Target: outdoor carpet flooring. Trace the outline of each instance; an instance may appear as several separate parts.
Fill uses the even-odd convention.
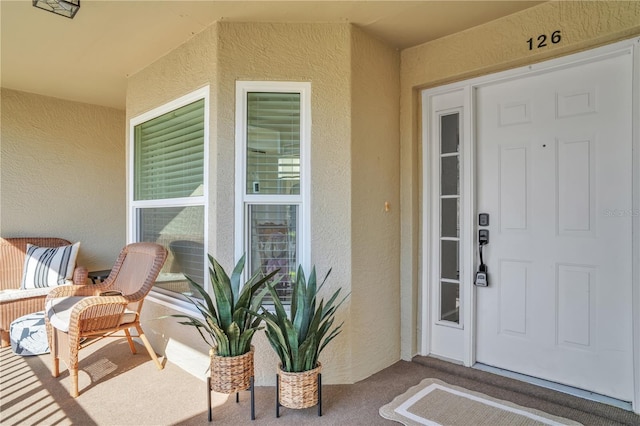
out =
[[[240,403],[235,403],[235,397],[214,393],[213,422],[208,424],[205,377],[195,377],[166,359],[164,370],[159,372],[140,344],[137,355],[131,355],[126,339],[98,342],[80,353],[80,396],[74,399],[69,396],[70,381],[68,372],[61,362],[61,377],[52,378],[50,355],[24,357],[13,354],[10,348],[0,348],[0,425],[98,425],[113,426],[136,425],[296,425],[395,425],[399,423],[380,417],[379,409],[426,378],[435,378],[450,384],[587,425],[640,425],[640,417],[628,411],[563,394],[492,374],[429,358],[416,357],[413,362],[401,361],[353,385],[323,385],[323,416],[318,418],[316,407],[300,410],[281,408],[281,418],[275,417],[275,387],[257,385],[255,395],[256,420],[250,421],[249,392],[240,392]]]

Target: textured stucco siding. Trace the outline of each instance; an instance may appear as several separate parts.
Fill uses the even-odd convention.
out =
[[[215,189],[217,178],[220,173],[216,152],[215,133],[217,118],[215,105],[216,93],[215,83],[216,73],[217,28],[214,24],[182,45],[129,78],[127,86],[127,124],[133,118],[210,84],[210,93],[209,138],[207,142],[209,149],[209,191]],[[208,364],[208,347],[193,328],[180,325],[175,319],[158,319],[176,312],[150,299],[145,304],[142,314],[142,323],[145,333],[156,351],[197,377],[204,379]],[[217,232],[216,213],[217,199],[210,194],[208,214],[210,243],[215,242]],[[127,135],[126,164],[129,169],[131,151],[130,128],[127,126]],[[214,244],[208,248],[212,255],[217,256]]]
[[[640,1],[559,1],[545,3],[523,11],[453,35],[405,50],[401,54],[401,184],[402,228],[401,232],[402,332],[402,357],[409,360],[417,351],[417,330],[418,320],[417,301],[421,250],[419,246],[420,226],[420,162],[421,156],[419,91],[423,88],[432,87],[534,63],[640,35]],[[561,31],[562,41],[544,48],[529,50],[527,39],[543,34],[551,35],[556,29]]]
[[[0,203],[2,210],[0,233],[3,237],[30,236],[53,236],[81,242],[78,263],[92,270],[110,268],[125,243],[125,194],[124,145],[125,113],[121,110],[68,101],[3,88],[1,94],[2,112],[0,182]]]
[[[127,115],[129,119],[207,84],[211,86],[209,210],[209,251],[229,270],[233,265],[236,220],[241,220],[241,214],[235,211],[235,93],[237,80],[311,82],[311,263],[322,277],[331,268],[332,272],[322,295],[328,296],[340,285],[345,294],[357,289],[339,310],[335,323],[345,322],[343,332],[322,353],[324,383],[349,383],[368,376],[396,361],[399,356],[399,340],[389,339],[386,348],[379,348],[375,327],[370,327],[382,314],[390,318],[382,328],[383,333],[399,334],[399,293],[397,249],[399,220],[398,203],[398,135],[399,54],[357,30],[348,24],[288,24],[219,22],[202,32],[185,44],[129,79],[127,98]],[[167,308],[151,301],[143,313],[146,330],[155,348],[194,374],[202,377],[207,365],[206,348],[194,331],[168,321],[150,321],[169,312]],[[262,331],[253,339],[256,347],[255,371],[257,384],[273,386],[278,362]],[[380,298],[391,300],[382,310],[374,309]],[[377,161],[377,170],[366,170],[368,161]],[[384,201],[390,201],[391,212],[383,212]],[[353,268],[353,256],[358,258],[359,268]],[[360,80],[354,93],[355,75]],[[353,48],[363,49],[354,57]],[[354,164],[354,155],[359,155],[358,165]],[[358,346],[357,359],[351,352]],[[352,108],[355,101],[363,108]],[[358,118],[351,116],[357,110]]]
[[[234,242],[234,221],[242,218],[233,205],[235,187],[233,165],[235,142],[235,82],[239,80],[260,81],[290,81],[311,82],[311,263],[316,266],[319,276],[323,276],[328,269],[333,268],[324,294],[329,294],[340,285],[349,293],[351,285],[350,264],[351,251],[350,228],[352,195],[350,189],[351,172],[350,75],[349,25],[333,24],[320,24],[222,23],[218,24],[219,32],[217,104],[219,126],[216,141],[221,166],[216,196],[218,203],[218,232],[214,241],[218,251],[230,266],[232,261]],[[336,322],[345,321],[345,330],[322,352],[323,372],[323,383],[351,383],[351,371],[349,301],[342,306]],[[258,332],[256,340],[256,379],[258,383],[275,384],[277,358],[264,337],[264,332]]]
[[[400,337],[399,234],[400,230],[399,179],[399,52],[354,27],[351,42],[352,95],[351,106],[352,127],[351,168],[352,215],[351,220],[352,261],[351,266],[352,285],[350,321],[353,359],[357,360],[352,367],[355,380],[360,380],[400,359]]]

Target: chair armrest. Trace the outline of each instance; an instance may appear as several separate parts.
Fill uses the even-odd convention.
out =
[[[104,287],[99,285],[62,285],[53,288],[47,295],[47,300],[55,298],[65,297],[80,296],[96,296],[102,291],[104,291]]]
[[[77,266],[74,271],[73,278],[73,283],[76,285],[83,285],[87,284],[88,274],[88,270],[86,267],[82,266]]]

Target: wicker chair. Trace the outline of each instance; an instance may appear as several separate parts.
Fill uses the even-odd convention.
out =
[[[0,238],[0,347],[5,347],[10,345],[9,330],[11,322],[18,318],[31,313],[44,310],[45,296],[52,288],[28,289],[20,289],[26,254],[28,244],[44,247],[58,247],[72,244],[68,240],[60,238],[44,237],[24,237],[20,238]],[[73,284],[82,285],[86,284],[88,271],[86,267],[76,266],[73,277]]]
[[[140,313],[145,297],[151,289],[167,257],[167,250],[158,244],[148,243],[134,243],[128,245],[123,249],[107,279],[102,283],[94,285],[76,286],[65,286],[54,289],[47,297],[45,307],[45,319],[53,363],[53,377],[59,377],[59,357],[67,364],[71,378],[71,396],[78,397],[78,356],[79,350],[98,340],[91,338],[116,337],[127,337],[132,354],[136,352],[129,329],[134,327],[158,369],[163,368],[145,335],[140,324]],[[119,331],[123,331],[125,336],[113,334]]]

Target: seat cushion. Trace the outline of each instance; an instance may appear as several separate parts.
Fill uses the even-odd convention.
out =
[[[23,289],[50,287],[71,283],[72,280],[80,243],[79,242],[71,245],[56,247],[39,247],[31,244],[27,244],[27,249],[24,263],[21,287]]]
[[[45,307],[45,311],[52,326],[61,331],[65,332],[69,331],[71,313],[75,304],[86,298],[86,296],[73,296],[69,297],[53,298],[48,300]],[[120,325],[130,323],[136,320],[136,314],[134,311],[126,310]]]
[[[10,326],[10,341],[12,350],[15,354],[25,356],[49,353],[49,348],[44,317],[44,312],[41,311],[20,317],[13,321]]]

